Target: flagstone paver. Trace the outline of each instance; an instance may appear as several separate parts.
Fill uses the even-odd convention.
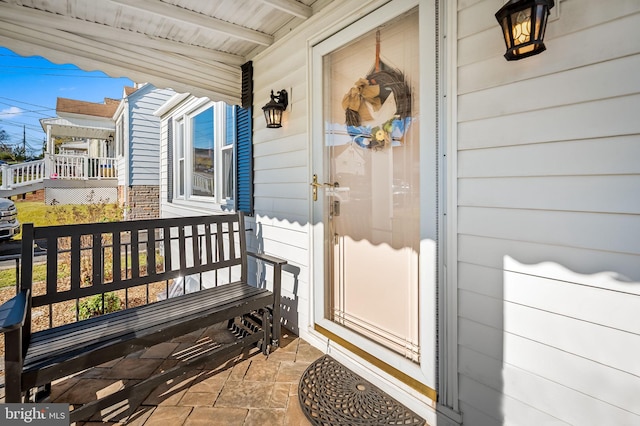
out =
[[[294,335],[285,335],[282,340],[282,346],[266,357],[257,350],[250,354],[245,354],[221,367],[196,370],[160,385],[148,395],[138,395],[116,407],[112,407],[93,417],[90,422],[85,422],[78,425],[99,425],[166,426],[183,425],[187,426],[208,425],[234,426],[267,425],[306,426],[310,425],[299,406],[297,392],[299,379],[309,365],[323,354]],[[214,328],[190,334],[174,341],[157,345],[128,357],[107,363],[53,383],[51,401],[56,402],[67,402],[71,404],[81,404],[145,378],[157,371],[170,368],[178,363],[175,354],[204,339],[224,339],[219,328]]]
[[[172,406],[162,406],[156,408],[149,418],[144,424],[146,426],[158,426],[181,425],[185,422],[191,413],[192,409],[191,407]]]

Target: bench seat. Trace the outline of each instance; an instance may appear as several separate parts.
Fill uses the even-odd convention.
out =
[[[89,367],[112,360],[183,334],[224,321],[231,317],[242,315],[268,305],[273,299],[273,294],[268,290],[256,288],[240,282],[236,282],[121,311],[33,333],[23,366],[23,389],[50,382],[61,375],[70,374],[78,371],[78,366],[85,364]]]

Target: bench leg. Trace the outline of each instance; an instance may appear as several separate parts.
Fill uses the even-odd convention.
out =
[[[270,335],[269,316],[269,309],[262,309],[262,326],[264,335],[262,345],[262,351],[264,355],[269,355]]]
[[[274,267],[274,284],[273,288],[274,296],[272,323],[272,342],[271,342],[273,349],[278,349],[281,335],[281,285],[282,265],[277,263]]]
[[[5,403],[18,403],[22,402],[21,382],[21,377],[23,364],[22,343],[22,334],[20,328],[6,333],[5,336]]]
[[[51,393],[51,383],[47,383],[45,384],[31,389],[27,391],[25,396],[26,402],[37,403],[46,402]]]

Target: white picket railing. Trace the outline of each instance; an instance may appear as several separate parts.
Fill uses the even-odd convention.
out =
[[[37,160],[29,162],[21,163],[11,165],[3,164],[1,168],[2,174],[2,183],[0,189],[10,189],[38,182],[42,182],[45,176],[46,176],[44,160]]]
[[[62,155],[58,154],[48,156],[50,163],[50,168],[51,172],[49,176],[52,179],[92,179],[113,178],[117,177],[117,164],[115,158],[99,157],[91,157],[72,155]]]
[[[46,178],[55,179],[100,179],[117,177],[117,162],[116,158],[79,156],[75,155],[47,155],[46,159],[10,165],[4,164],[0,167],[2,175],[2,182],[0,190],[6,190],[41,182]]]

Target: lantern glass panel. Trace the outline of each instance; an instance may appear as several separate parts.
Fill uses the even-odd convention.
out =
[[[507,49],[511,49],[513,45],[512,35],[511,32],[510,27],[509,20],[506,16],[502,21],[502,26],[504,34],[504,37]]]
[[[277,128],[281,127],[282,117],[282,110],[277,108],[271,107],[273,108],[268,108],[264,110],[265,116],[267,123],[267,128]]]
[[[517,13],[512,14],[513,30],[512,28],[514,42],[514,46],[516,46],[529,42],[531,38],[531,12],[530,8],[525,10],[516,12]]]

